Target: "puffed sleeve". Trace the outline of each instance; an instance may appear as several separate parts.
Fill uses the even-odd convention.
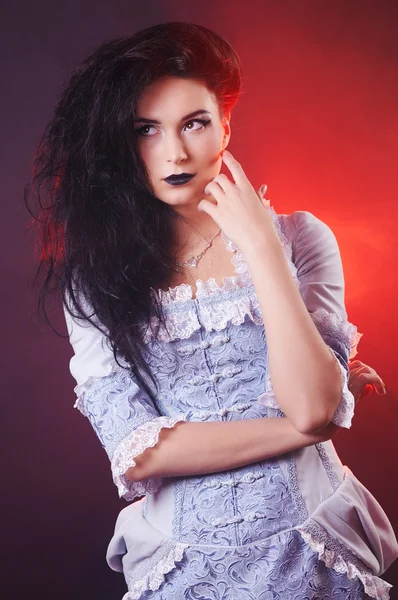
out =
[[[286,216],[285,231],[291,247],[291,258],[296,271],[295,275],[298,282],[300,294],[320,334],[327,345],[340,370],[342,392],[340,402],[331,421],[342,427],[350,428],[354,412],[355,400],[348,388],[349,370],[348,361],[357,355],[357,346],[363,334],[359,333],[356,326],[348,321],[345,306],[345,283],[341,257],[336,237],[328,225],[308,211],[298,211]],[[263,403],[266,404],[266,398],[273,395],[272,384],[268,381],[266,391],[263,396]]]
[[[137,497],[156,491],[161,482],[161,478],[153,478],[132,482],[124,476],[128,468],[135,466],[135,458],[147,448],[155,446],[162,428],[172,428],[180,419],[161,415],[147,393],[128,370],[119,366],[116,362],[107,336],[87,321],[73,318],[63,303],[63,308],[70,342],[74,352],[69,364],[70,371],[77,384],[74,390],[77,398],[74,406],[79,409],[82,414],[88,418],[110,460],[112,477],[120,496],[130,501]],[[89,307],[87,302],[83,301],[85,308]],[[127,363],[119,359],[122,365]]]

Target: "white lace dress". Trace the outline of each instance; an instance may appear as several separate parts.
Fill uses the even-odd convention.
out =
[[[325,600],[370,598],[388,600],[390,585],[379,577],[398,556],[397,542],[390,523],[381,506],[338,457],[331,441],[319,444],[230,471],[186,477],[152,478],[134,483],[126,479],[125,472],[144,449],[156,445],[161,430],[182,421],[220,421],[253,418],[282,417],[269,374],[266,334],[260,309],[247,264],[238,248],[222,234],[237,273],[219,285],[213,279],[196,282],[197,296],[193,299],[191,286],[183,284],[160,294],[167,320],[155,336],[151,329],[144,331],[146,346],[145,356],[160,389],[150,397],[128,371],[116,365],[105,335],[92,325],[72,319],[65,307],[65,316],[74,353],[69,366],[76,383],[76,407],[88,418],[110,459],[112,475],[120,496],[131,502],[119,514],[106,556],[110,568],[124,573],[128,589],[123,600],[173,599],[202,600]],[[354,409],[354,399],[347,386],[348,360],[355,356],[361,335],[348,320],[344,304],[344,278],[337,240],[329,227],[309,212],[299,211],[289,215],[278,215],[268,206],[296,285],[323,339],[341,370],[341,400],[332,421],[343,427],[350,427]]]

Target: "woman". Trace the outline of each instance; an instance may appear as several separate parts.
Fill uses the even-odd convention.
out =
[[[239,162],[225,150],[231,137],[231,112],[240,94],[241,61],[227,41],[202,26],[179,22],[156,25],[127,38],[104,43],[74,71],[39,145],[32,188],[37,190],[42,209],[40,225],[42,302],[52,283],[62,292],[65,317],[74,354],[69,367],[76,380],[77,407],[88,417],[111,461],[112,474],[120,496],[134,502],[121,511],[106,555],[110,567],[124,572],[128,588],[124,600],[157,598],[218,599],[388,598],[390,585],[379,577],[398,555],[395,535],[381,506],[338,458],[330,438],[342,427],[350,428],[355,402],[367,384],[383,385],[376,373],[358,360],[352,363],[352,392],[348,387],[349,367],[361,335],[347,319],[344,303],[344,277],[336,239],[328,226],[306,210],[278,216],[264,197],[265,185],[256,194]],[[223,161],[229,175],[219,174]]]

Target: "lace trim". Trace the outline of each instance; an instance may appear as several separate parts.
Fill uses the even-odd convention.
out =
[[[350,349],[349,359],[354,358],[357,354],[357,346],[363,334],[358,332],[357,327],[345,319],[334,313],[328,311],[322,307],[311,313],[310,314],[322,336],[327,335],[338,338],[337,339]]]
[[[161,322],[155,338],[159,341],[168,342],[177,339],[187,339],[196,331],[201,329],[202,325],[206,331],[220,331],[226,328],[228,323],[240,326],[248,316],[254,323],[259,324],[263,323],[260,307],[254,290],[249,287],[237,288],[235,296],[224,297],[219,302],[201,305],[201,323],[194,307],[186,307],[180,311],[177,302],[172,305],[172,310],[166,313],[167,329]],[[155,325],[156,316],[151,318],[152,323],[150,327],[143,330],[144,343],[149,343],[155,336],[152,331]]]
[[[292,259],[293,252],[292,245],[287,236],[286,233],[285,223],[283,219],[279,219],[274,209],[270,205],[268,200],[268,209],[271,215],[275,229],[280,239],[284,252],[292,274],[293,279],[297,287],[301,285],[297,274],[298,270]]]
[[[300,520],[305,521],[308,517],[308,511],[307,511],[298,481],[298,477],[297,466],[296,461],[293,454],[289,453],[286,458],[286,464],[287,470],[288,482],[293,500],[297,510]]]
[[[335,360],[336,365],[339,367],[341,382],[341,399],[335,411],[332,422],[341,427],[350,428],[352,424],[352,420],[354,413],[355,403],[355,399],[348,387],[348,374],[346,370],[337,358],[332,348],[327,347]]]
[[[326,450],[322,442],[315,445],[329,480],[331,484],[334,491],[338,489],[340,485],[340,482],[334,470]]]
[[[150,560],[151,565],[148,572],[136,581],[130,580],[128,583],[128,592],[124,595],[122,600],[138,600],[143,593],[148,590],[154,591],[158,590],[165,578],[165,575],[172,571],[176,567],[176,563],[182,560],[186,544],[169,541],[162,545],[160,549],[163,553],[163,557],[159,559],[157,552]]]
[[[353,395],[348,388],[348,374],[346,370],[337,358],[333,349],[327,346],[339,369],[341,381],[341,400],[337,407],[333,417],[332,422],[341,427],[350,428],[352,424],[352,419],[354,414],[355,400]],[[266,380],[266,391],[258,396],[257,401],[262,405],[269,408],[280,410],[279,405],[275,396],[268,368],[268,374]],[[363,334],[357,334],[361,336]]]
[[[144,343],[148,343],[155,338],[162,342],[169,342],[175,339],[186,339],[190,337],[193,332],[200,329],[201,325],[194,307],[186,307],[184,310],[172,310],[167,312],[165,316],[167,323],[167,330],[163,322],[159,322],[159,320],[156,316],[152,316],[150,320],[150,324],[148,328],[143,324],[141,328]],[[171,305],[174,307],[180,306],[177,300]],[[156,334],[152,333],[155,329]]]
[[[251,281],[250,273],[243,255],[235,244],[222,232],[221,236],[225,243],[226,247],[229,252],[236,252],[231,258],[236,275],[224,277],[221,285],[216,282],[214,277],[204,281],[200,279],[196,280],[195,285],[197,290],[196,297],[200,298],[223,292],[229,292],[250,285]],[[185,283],[166,290],[157,290],[158,295],[163,306],[167,306],[174,303],[187,301],[193,299],[193,289],[191,285]],[[152,293],[154,292],[152,287]]]
[[[372,574],[370,570],[351,552],[347,549],[343,548],[338,542],[328,535],[326,531],[314,522],[311,522],[307,527],[297,529],[304,540],[325,564],[327,568],[331,568],[337,572],[346,574],[349,579],[358,577],[362,583],[366,594],[378,600],[389,600],[390,596],[389,591],[392,585],[378,577]]]
[[[122,440],[116,449],[111,462],[111,469],[114,482],[118,489],[119,497],[124,497],[129,502],[138,496],[142,496],[148,493],[153,493],[158,489],[163,479],[158,477],[149,478],[139,481],[130,481],[126,478],[125,474],[128,469],[136,465],[134,458],[142,453],[145,449],[154,447],[158,441],[160,432],[162,428],[171,428],[179,422],[184,420],[180,417],[171,417],[161,416],[141,425]]]
[[[241,294],[232,298],[225,298],[220,302],[208,305],[201,306],[201,316],[203,325],[207,331],[214,330],[219,331],[226,328],[227,324],[231,322],[234,326],[242,324],[247,316],[256,324],[262,324],[263,320],[259,304],[254,289],[250,290],[243,289]]]

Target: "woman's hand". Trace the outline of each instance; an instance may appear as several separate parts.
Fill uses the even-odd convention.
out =
[[[355,399],[356,404],[361,398],[369,396],[372,392],[374,388],[379,395],[386,394],[386,389],[383,381],[373,368],[358,360],[349,362],[349,372],[350,370],[348,387]]]
[[[198,205],[198,210],[202,210],[210,215],[230,240],[239,247],[242,252],[247,248],[252,248],[255,243],[264,243],[264,235],[272,237],[280,243],[270,215],[266,207],[267,203],[257,193],[247,178],[240,164],[226,149],[222,155],[223,160],[233,176],[234,183],[224,174],[217,175],[204,189],[205,193],[212,196],[216,200],[216,204],[206,199],[201,200]]]

